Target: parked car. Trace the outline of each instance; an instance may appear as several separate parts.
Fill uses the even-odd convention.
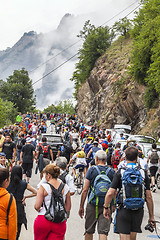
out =
[[[119,130],[123,132],[123,131],[129,134],[130,134],[131,130],[131,126],[130,125],[120,124],[115,124],[114,126],[114,130],[117,130],[115,131]]]
[[[63,141],[61,135],[59,134],[42,134],[40,138],[39,145],[42,143],[42,137],[44,137],[44,135],[47,139],[47,144],[50,145],[51,149],[52,149],[54,161],[56,158],[56,156],[58,152],[58,149],[63,145]]]
[[[130,135],[128,139],[129,140],[134,140],[138,143],[145,143],[152,144],[156,142],[157,141],[153,138],[149,136],[141,135]]]

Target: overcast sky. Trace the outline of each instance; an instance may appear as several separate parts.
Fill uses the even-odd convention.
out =
[[[12,47],[21,37],[25,33],[33,30],[38,33],[42,32],[45,33],[50,31],[56,29],[61,19],[66,13],[70,13],[75,15],[79,15],[84,14],[90,16],[94,16],[94,20],[93,24],[97,25],[102,24],[113,16],[121,11],[130,5],[130,4],[135,3],[119,17],[121,18],[131,10],[139,4],[134,0],[71,0],[0,0],[0,50],[4,50],[8,47]]]

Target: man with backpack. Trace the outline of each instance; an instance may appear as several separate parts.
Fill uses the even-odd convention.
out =
[[[112,158],[112,154],[114,150],[113,145],[110,141],[108,144],[108,149],[106,149],[107,157],[107,165],[110,167],[112,167],[111,158]]]
[[[156,191],[155,182],[155,176],[158,169],[158,166],[160,162],[160,154],[159,150],[158,152],[156,148],[158,147],[157,146],[154,142],[154,144],[152,144],[152,150],[148,152],[148,154],[147,163],[149,164],[149,168],[151,177],[151,184],[152,192],[155,192]]]
[[[121,144],[119,143],[117,143],[115,149],[112,154],[111,162],[113,165],[114,170],[117,171],[117,166],[119,165],[121,157],[123,153],[120,148],[121,148]]]
[[[104,208],[104,218],[109,219],[111,214],[109,206],[118,188],[118,193],[116,203],[117,201],[117,208],[115,221],[115,225],[114,232],[120,234],[120,240],[136,240],[137,233],[141,233],[141,226],[144,213],[144,204],[146,200],[149,214],[149,218],[148,222],[154,227],[155,223],[152,197],[150,189],[150,182],[146,171],[136,166],[136,164],[138,157],[138,149],[134,147],[128,147],[125,152],[127,163],[126,167],[122,168],[118,170],[114,177],[110,188],[106,195],[105,199]]]
[[[93,165],[95,165],[95,155],[97,151],[101,150],[101,148],[97,146],[99,145],[98,142],[99,141],[94,141],[93,144],[93,146],[90,150],[87,155],[87,159],[89,159],[92,154],[92,159],[94,159],[90,162],[90,166]]]
[[[20,133],[22,134],[19,134],[17,139],[16,144],[17,158],[17,162],[19,166],[20,158],[20,154],[22,150],[22,148],[25,144],[26,141],[24,137],[24,133]]]
[[[107,238],[110,228],[111,220],[111,216],[109,219],[105,219],[103,215],[103,207],[104,203],[105,195],[109,188],[111,184],[113,177],[115,173],[113,169],[109,168],[106,164],[106,157],[107,159],[106,153],[102,150],[100,150],[96,152],[95,156],[95,160],[96,166],[92,166],[87,172],[83,190],[82,192],[79,211],[79,215],[82,219],[84,215],[84,204],[88,194],[88,201],[86,209],[85,224],[85,240],[89,240],[93,239],[93,235],[95,231],[96,224],[98,224],[98,229],[99,239],[102,240],[107,240]]]
[[[36,161],[38,163],[38,167],[40,172],[40,177],[42,180],[43,174],[43,170],[49,163],[50,165],[50,156],[53,164],[53,153],[51,147],[47,143],[47,139],[46,137],[42,137],[42,144],[40,144],[40,145],[37,152]]]

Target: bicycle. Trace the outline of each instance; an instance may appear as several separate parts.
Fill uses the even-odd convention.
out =
[[[74,170],[76,170],[76,177],[74,181],[76,188],[77,193],[80,195],[82,193],[84,182],[84,175],[83,170],[84,172],[84,167],[82,164],[81,166]]]

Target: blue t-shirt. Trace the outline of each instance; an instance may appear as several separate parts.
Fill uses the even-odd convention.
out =
[[[91,187],[93,187],[95,178],[97,177],[98,173],[95,167],[93,165],[92,167],[88,169],[86,176],[86,180],[87,178],[90,182],[90,188],[89,193],[90,195]],[[115,174],[115,172],[111,167],[109,173],[108,171],[108,176],[110,179],[112,181]],[[104,165],[98,165],[98,167],[101,173],[103,171],[107,172],[105,171],[109,168],[108,167],[107,165],[103,166]]]

